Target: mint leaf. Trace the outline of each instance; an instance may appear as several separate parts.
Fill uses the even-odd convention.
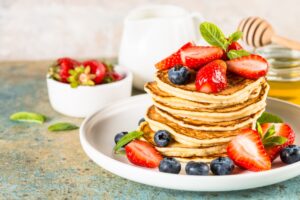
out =
[[[65,122],[61,122],[53,124],[48,127],[48,130],[54,132],[61,131],[65,131],[78,129],[78,126],[75,125],[71,123]]]
[[[256,128],[258,132],[259,133],[261,138],[263,137],[263,132],[261,126],[259,122],[256,123]]]
[[[229,44],[229,43],[226,39],[224,34],[223,33],[215,24],[207,22],[204,22],[200,24],[200,31],[202,36],[206,42],[213,46],[216,46],[221,48],[225,51],[226,51]]]
[[[264,142],[264,146],[267,147],[271,147],[281,145],[287,142],[287,138],[280,136],[274,136],[272,137],[271,137],[265,140]]]
[[[239,31],[237,31],[233,33],[229,36],[228,40],[230,43],[234,41],[238,41],[243,35],[243,32]]]
[[[279,117],[273,114],[266,112],[264,112],[257,121],[258,122],[261,124],[266,123],[283,123],[283,120]]]
[[[14,121],[27,122],[32,123],[36,123],[43,124],[45,122],[46,118],[47,117],[41,114],[30,112],[18,112],[16,113],[15,113],[10,116],[10,120]]]
[[[250,55],[250,53],[245,50],[241,49],[239,50],[229,50],[231,51],[227,52],[227,56],[230,60],[233,59],[239,58],[241,57]]]
[[[130,142],[135,139],[138,138],[143,135],[143,132],[137,131],[132,131],[134,132],[130,132],[122,137],[115,146],[114,149],[115,152],[118,152],[122,147]]]
[[[267,131],[263,137],[263,144],[264,142],[264,141],[268,139],[274,135],[275,133],[275,127],[273,124]]]

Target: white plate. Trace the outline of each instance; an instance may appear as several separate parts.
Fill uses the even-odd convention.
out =
[[[80,140],[83,148],[86,153],[95,163],[114,174],[133,181],[145,184],[164,188],[193,191],[226,191],[247,189],[274,184],[300,175],[300,162],[289,165],[283,165],[278,159],[273,166],[272,170],[261,172],[252,172],[236,169],[234,174],[225,176],[192,176],[184,174],[184,167],[182,167],[182,171],[180,175],[174,174],[161,173],[156,169],[148,169],[132,165],[127,161],[126,156],[118,155],[114,155],[113,151],[115,134],[122,131],[130,131],[136,129],[140,118],[145,114],[147,108],[152,104],[149,96],[145,95],[138,95],[140,96],[131,97],[125,100],[107,107],[99,111],[93,115],[85,119],[80,129]],[[296,133],[296,143],[300,145],[300,125],[299,121],[300,111],[300,107],[280,100],[269,98],[267,109],[270,112],[280,116],[291,125]]]

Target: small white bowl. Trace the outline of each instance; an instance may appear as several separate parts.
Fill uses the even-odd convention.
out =
[[[73,117],[85,117],[93,113],[111,103],[131,96],[132,88],[132,73],[123,67],[116,66],[115,71],[125,76],[123,79],[115,82],[101,85],[91,86],[80,86],[76,88],[72,88],[69,84],[60,82],[52,79],[47,76],[47,83],[49,99],[52,106],[54,110],[65,115]]]

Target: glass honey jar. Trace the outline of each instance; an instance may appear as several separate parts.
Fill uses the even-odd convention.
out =
[[[270,85],[270,89],[269,96],[278,98],[292,102],[300,105],[300,51],[295,50],[279,46],[274,45],[270,45],[255,50],[255,53],[259,54],[264,57],[268,60],[270,66],[267,78]]]

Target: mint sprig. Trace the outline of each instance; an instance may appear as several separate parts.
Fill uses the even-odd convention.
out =
[[[221,48],[225,51],[227,50],[229,43],[224,34],[215,24],[208,22],[204,22],[200,24],[200,31],[202,36],[205,40],[208,43],[213,46],[216,46]]]
[[[60,122],[53,124],[48,127],[48,130],[52,132],[65,131],[78,129],[79,127],[74,124],[67,122]]]
[[[241,57],[250,55],[250,53],[245,50],[241,49],[239,50],[229,50],[231,51],[227,52],[227,56],[230,60],[233,59],[239,58]]]
[[[138,138],[143,135],[143,132],[139,131],[132,131],[134,132],[130,132],[122,137],[117,143],[114,148],[114,151],[117,152],[125,145],[132,141],[133,140],[137,138]]]
[[[15,113],[10,116],[10,120],[15,121],[26,122],[30,123],[34,123],[43,124],[46,120],[46,116],[43,115],[38,113],[28,112],[19,112]]]
[[[266,112],[264,112],[259,118],[257,121],[258,122],[261,124],[266,123],[283,123],[283,121],[279,116]]]
[[[243,32],[239,31],[237,31],[233,33],[228,37],[228,41],[231,43],[232,42],[236,42],[237,41],[243,36]]]

